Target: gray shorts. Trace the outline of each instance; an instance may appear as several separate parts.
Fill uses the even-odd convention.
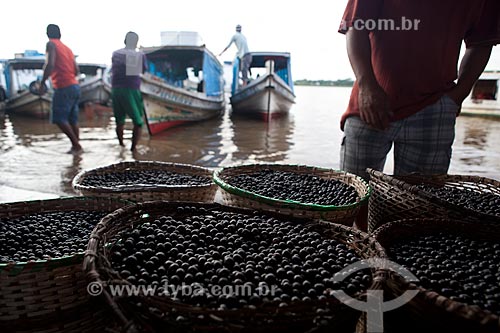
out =
[[[384,131],[374,129],[366,124],[358,117],[350,117],[346,120],[340,154],[340,169],[356,174],[368,180],[367,168],[383,171],[386,157],[394,143],[394,175],[403,175],[415,172],[426,174],[446,174],[450,164],[453,143],[455,135],[455,124],[458,107],[450,97],[445,95],[434,104],[426,107],[410,117],[391,123],[389,128]]]
[[[241,62],[240,66],[243,80],[246,81],[248,80],[248,73],[252,60],[252,55],[248,53],[246,54],[245,54],[241,60]]]

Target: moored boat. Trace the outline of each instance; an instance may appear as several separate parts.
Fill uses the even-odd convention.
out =
[[[488,116],[495,117],[500,117],[500,101],[499,97],[500,83],[500,71],[484,71],[475,84],[470,94],[463,102],[461,110],[461,114],[466,115]]]
[[[81,78],[79,83],[81,92],[80,104],[93,103],[104,105],[108,104],[110,100],[110,90],[107,83],[105,81],[106,66],[101,64],[85,63],[78,63]]]
[[[153,135],[173,126],[204,120],[221,115],[225,109],[223,70],[222,66],[216,58],[205,46],[189,45],[163,45],[165,46],[143,48],[142,50],[146,55],[148,66],[147,74],[142,75],[141,90],[143,96],[146,119],[149,133]]]
[[[52,92],[50,88],[46,94],[40,95],[36,95],[30,92],[29,85],[43,76],[43,68],[45,61],[44,55],[34,51],[27,51],[22,54],[17,54],[15,58],[4,61],[4,71],[6,87],[6,95],[7,99],[5,103],[5,109],[7,113],[11,113],[19,115],[33,116],[39,118],[47,118],[50,113],[51,98]]]
[[[250,79],[248,83],[240,81],[239,60],[234,61],[233,72],[232,94],[230,99],[233,112],[242,114],[255,115],[267,120],[273,117],[283,115],[288,113],[295,100],[294,90],[291,72],[290,54],[286,52],[250,52],[252,56],[252,61],[250,67]]]

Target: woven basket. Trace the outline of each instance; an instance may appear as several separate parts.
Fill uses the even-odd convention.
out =
[[[450,203],[429,192],[416,186],[423,184],[439,187],[447,187],[472,191],[480,193],[492,193],[500,196],[500,182],[495,180],[477,176],[455,175],[435,175],[431,176],[413,175],[395,177],[368,168],[370,176],[370,185],[373,190],[369,204],[369,232],[372,232],[385,223],[402,219],[423,218],[440,218],[463,219],[474,221],[487,220],[500,222],[500,217],[488,214],[478,210],[474,210]]]
[[[211,332],[305,332],[313,326],[313,322],[318,315],[316,308],[327,308],[331,310],[330,321],[327,330],[334,328],[341,332],[353,331],[359,313],[332,298],[324,301],[291,303],[288,307],[282,309],[272,303],[258,307],[253,310],[245,308],[238,310],[215,310],[178,303],[166,297],[151,296],[134,298],[128,297],[113,297],[108,286],[128,284],[111,266],[108,257],[110,253],[104,245],[115,238],[119,232],[153,220],[160,216],[184,216],[192,213],[179,212],[178,207],[187,207],[194,213],[200,210],[242,213],[251,216],[262,216],[262,213],[246,209],[224,206],[217,204],[187,203],[174,203],[161,201],[143,203],[117,210],[102,220],[95,228],[90,239],[84,262],[84,267],[90,282],[97,282],[105,286],[102,298],[114,312],[118,321],[122,324],[122,331],[133,332],[139,327],[143,330],[178,332],[194,331]],[[352,249],[361,257],[385,256],[381,247],[367,234],[342,225],[319,221],[310,226],[325,237],[332,238],[344,243]],[[310,220],[298,219],[274,213],[265,213],[265,216],[275,217],[281,221],[292,221],[296,223],[311,223]],[[188,324],[183,326],[174,320],[179,314],[188,319]],[[140,301],[141,308],[133,304]],[[159,311],[151,311],[151,306]]]
[[[140,202],[156,200],[181,201],[210,202],[214,201],[215,193],[218,187],[211,181],[212,173],[209,169],[193,165],[161,162],[145,161],[127,161],[80,172],[73,180],[72,185],[77,192],[83,195],[109,197],[119,198],[136,202]],[[153,170],[173,172],[181,174],[203,176],[207,178],[206,184],[200,185],[167,185],[157,184],[153,185],[149,184],[118,186],[120,187],[106,187],[86,186],[82,184],[86,177],[93,175],[103,175],[111,173],[121,173],[138,171],[143,170]]]
[[[386,288],[394,298],[409,289],[418,290],[418,294],[409,302],[397,310],[385,313],[385,332],[464,332],[500,332],[500,318],[496,315],[481,309],[477,306],[472,306],[452,300],[435,292],[428,290],[406,281],[401,276],[391,272],[386,277]],[[374,236],[385,249],[389,248],[394,242],[417,236],[441,232],[459,235],[478,240],[500,241],[500,229],[493,223],[482,223],[445,219],[410,219],[390,222],[377,229]]]
[[[90,310],[90,298],[86,290],[87,285],[81,267],[83,260],[83,253],[79,253],[72,256],[21,263],[0,263],[0,330],[33,332],[90,331],[102,329],[104,324],[102,307]],[[110,212],[129,203],[125,201],[102,198],[76,197],[46,200],[8,203],[0,204],[0,218],[13,218],[36,213],[60,212],[69,211],[95,211]]]
[[[258,164],[240,166],[224,168],[214,172],[214,182],[221,188],[223,203],[230,206],[264,210],[292,216],[325,220],[346,225],[351,226],[359,211],[360,205],[367,204],[371,191],[371,189],[366,182],[359,177],[352,174],[337,170],[301,165]],[[263,169],[267,169],[316,176],[324,179],[340,181],[350,186],[354,187],[358,195],[357,203],[343,206],[308,204],[290,200],[283,200],[266,197],[231,185],[227,182],[230,177],[245,174],[253,173]]]

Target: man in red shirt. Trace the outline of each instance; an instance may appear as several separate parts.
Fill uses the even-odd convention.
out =
[[[49,41],[46,46],[46,62],[44,66],[44,71],[41,83],[41,87],[45,86],[45,82],[50,76],[54,92],[52,101],[51,116],[51,122],[57,125],[68,137],[72,143],[72,147],[69,153],[78,153],[83,150],[79,142],[78,111],[79,113],[78,103],[80,96],[80,89],[76,77],[79,72],[75,57],[71,49],[60,41],[61,34],[58,26],[50,23],[47,27],[47,34]]]
[[[341,126],[344,132],[341,148],[340,168],[368,179],[366,168],[382,170],[388,153],[394,144],[394,174],[402,175],[415,172],[426,174],[443,174],[448,172],[454,135],[455,118],[460,111],[460,106],[488,62],[493,45],[500,43],[500,0],[427,0],[411,1],[389,0],[349,0],[347,5],[339,32],[346,34],[348,56],[356,78],[347,110],[342,117]],[[457,75],[457,67],[462,41],[465,41],[466,49]]]

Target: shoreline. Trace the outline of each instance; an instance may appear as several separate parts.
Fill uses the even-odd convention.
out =
[[[0,185],[0,203],[7,203],[37,200],[42,200],[59,198],[62,196],[52,193],[48,193],[28,190],[16,188],[4,185]]]

